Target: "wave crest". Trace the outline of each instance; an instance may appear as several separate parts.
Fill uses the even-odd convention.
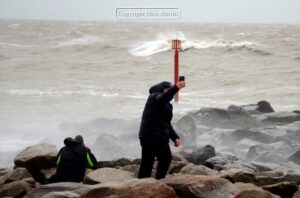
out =
[[[178,39],[182,40],[181,50],[186,51],[190,49],[198,49],[221,48],[230,51],[236,49],[244,49],[253,53],[261,55],[270,55],[272,52],[267,51],[263,45],[254,42],[248,41],[239,41],[219,39],[215,40],[194,40],[186,39],[185,35],[181,32],[177,33],[159,34],[155,40],[151,41],[147,41],[139,43],[133,46],[128,52],[134,56],[139,56],[144,57],[171,50],[171,43],[173,39]]]

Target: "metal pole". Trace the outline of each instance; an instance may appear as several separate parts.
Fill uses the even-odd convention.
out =
[[[174,80],[175,86],[178,81],[179,79],[179,61],[178,48],[175,48],[174,63]],[[175,96],[175,102],[178,102],[179,100],[179,93],[177,92]]]

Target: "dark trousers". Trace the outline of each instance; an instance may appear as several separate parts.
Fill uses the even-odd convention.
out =
[[[166,142],[157,141],[153,140],[141,140],[142,152],[142,158],[138,176],[138,178],[144,178],[151,177],[152,170],[155,159],[155,157],[157,158],[158,162],[156,175],[156,179],[166,178],[165,177],[166,175],[172,159],[171,151],[168,143]]]

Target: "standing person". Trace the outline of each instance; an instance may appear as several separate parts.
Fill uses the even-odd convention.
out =
[[[97,161],[93,154],[91,153],[90,149],[85,146],[83,138],[81,135],[78,135],[73,139],[69,137],[64,140],[65,145],[59,152],[56,159],[57,169],[55,174],[53,175],[45,182],[46,184],[60,182],[82,182],[85,175],[86,168],[95,168]]]
[[[138,176],[138,178],[142,178],[151,177],[152,169],[156,156],[158,161],[156,176],[156,180],[157,179],[165,178],[172,159],[171,151],[169,145],[169,139],[172,139],[177,147],[181,144],[180,143],[179,137],[173,128],[171,122],[173,115],[173,107],[170,103],[174,96],[180,89],[185,87],[185,81],[180,81],[175,85],[173,85],[169,82],[165,81],[151,87],[149,91],[150,94],[146,103],[142,117],[142,119],[139,134],[140,141],[142,149],[142,158]]]

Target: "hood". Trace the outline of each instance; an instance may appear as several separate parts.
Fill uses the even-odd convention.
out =
[[[64,144],[67,146],[71,146],[80,145],[82,144],[78,141],[70,137],[69,137],[65,139],[64,142]]]
[[[152,86],[149,90],[149,92],[150,94],[160,92],[158,93],[162,93],[164,90],[164,89],[172,87],[172,83],[171,83],[167,81],[164,81],[162,82]]]
[[[84,144],[84,141],[82,136],[81,135],[77,135],[75,138],[75,140],[82,144]]]

